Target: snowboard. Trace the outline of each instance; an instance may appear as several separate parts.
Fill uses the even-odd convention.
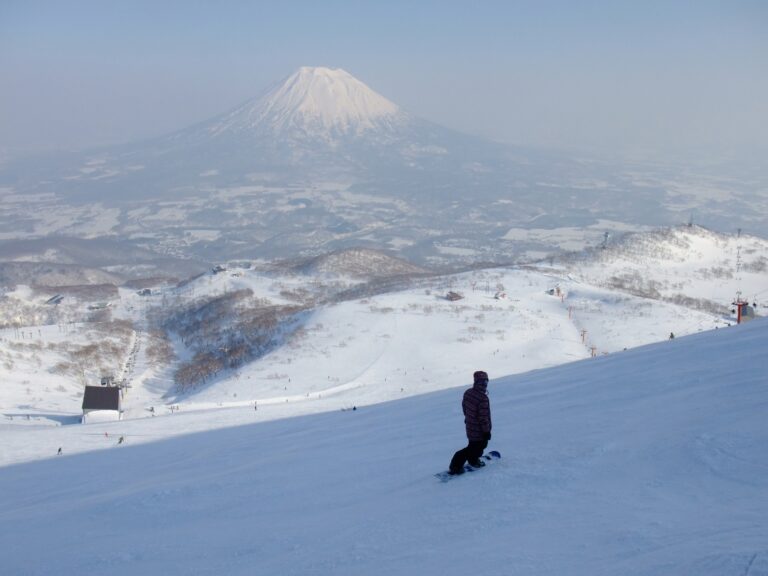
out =
[[[471,473],[482,469],[486,467],[491,463],[501,458],[500,452],[493,450],[483,455],[482,458],[486,465],[478,468],[473,467],[468,464],[464,464],[464,474],[451,475],[447,470],[434,475],[442,482],[446,482],[452,479],[464,476],[468,473]]]

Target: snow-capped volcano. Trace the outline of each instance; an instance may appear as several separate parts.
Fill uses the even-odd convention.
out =
[[[142,142],[132,143],[84,156],[80,167],[70,169],[61,176],[59,190],[77,197],[103,198],[108,183],[110,197],[151,198],[185,195],[201,188],[251,185],[264,179],[272,186],[303,186],[308,182],[327,182],[338,192],[353,182],[365,182],[368,198],[384,193],[384,202],[391,203],[393,193],[410,201],[416,196],[444,204],[446,197],[465,196],[471,187],[475,199],[493,188],[479,181],[482,174],[491,174],[506,162],[506,152],[498,145],[460,134],[410,114],[344,70],[321,67],[302,67],[261,95],[225,113],[173,133]],[[326,199],[303,195],[311,201],[306,206],[326,224],[346,230],[358,230],[368,224],[355,221],[348,225],[349,216],[339,218],[326,212]],[[284,232],[293,225],[292,211],[283,211],[279,227]],[[307,223],[306,210],[297,229],[303,234]],[[371,211],[362,210],[368,220]]]
[[[5,237],[125,235],[142,239],[142,248],[217,262],[237,258],[307,258],[338,250],[365,248],[390,252],[426,267],[534,258],[602,241],[604,231],[624,232],[687,221],[695,209],[697,220],[714,229],[756,231],[767,220],[762,180],[685,176],[674,167],[648,167],[641,177],[634,167],[584,160],[579,156],[509,146],[457,132],[407,112],[342,69],[302,67],[257,98],[173,133],[139,142],[47,158],[14,161],[0,166],[0,192],[35,200],[0,219]],[[47,195],[53,192],[60,203],[54,207]],[[50,218],[51,210],[69,218]]]
[[[211,135],[255,130],[276,133],[295,133],[329,137],[343,135],[358,135],[366,131],[391,127],[405,122],[407,116],[397,105],[374,91],[362,82],[344,70],[321,67],[302,67],[259,98],[249,101],[208,126],[208,130]]]

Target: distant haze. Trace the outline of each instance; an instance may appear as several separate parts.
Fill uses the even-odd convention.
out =
[[[702,2],[481,2],[362,3],[358,2],[154,2],[108,3],[78,0],[60,3],[10,0],[0,6],[0,151],[82,147],[129,141],[170,132],[226,111],[262,93],[301,66],[343,68],[410,113],[462,131],[520,145],[726,158],[737,156],[757,158],[768,153],[768,76],[764,70],[768,49],[768,4],[758,1]]]

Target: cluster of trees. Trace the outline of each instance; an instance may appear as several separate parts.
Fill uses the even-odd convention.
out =
[[[100,300],[108,302],[117,297],[117,287],[110,285],[96,285],[92,286],[35,287],[20,296],[0,292],[0,329],[17,327],[62,324],[77,322],[90,322],[105,323],[111,321],[112,316],[110,308],[93,305]],[[62,298],[55,302],[49,302],[50,297],[61,294]]]
[[[154,329],[149,331],[147,338],[146,356],[150,363],[154,365],[168,365],[176,359],[176,355],[166,332],[161,329]]]
[[[717,315],[725,316],[729,315],[729,307],[711,300],[706,299],[689,297],[683,294],[677,294],[670,297],[663,298],[664,301],[689,308],[690,309],[696,309]]]
[[[6,295],[0,295],[0,329],[24,326],[29,326],[51,324],[58,323],[60,314],[59,314],[56,306],[41,306],[36,303],[27,301]]]
[[[606,283],[608,287],[636,296],[668,302],[685,307],[723,316],[728,313],[728,307],[720,303],[711,300],[691,297],[684,294],[677,294],[670,296],[663,296],[660,291],[669,288],[662,283],[651,280],[645,280],[638,271],[611,277]]]
[[[742,264],[742,269],[747,272],[758,273],[764,273],[768,271],[768,258],[761,256],[752,261]]]
[[[64,355],[65,359],[56,364],[52,370],[55,373],[72,377],[78,379],[82,385],[97,383],[102,375],[109,374],[114,374],[118,371],[127,351],[133,327],[129,321],[123,320],[91,325],[86,334],[86,343],[77,343],[67,342],[56,346],[59,352]]]
[[[193,351],[192,358],[180,365],[173,376],[179,391],[185,391],[205,383],[225,370],[233,370],[263,355],[285,339],[299,326],[299,318],[306,308],[301,306],[278,306],[254,297],[250,288],[206,299],[198,300],[172,313],[163,324],[164,329],[177,333],[186,346]]]
[[[639,271],[635,270],[618,275],[611,276],[605,283],[607,287],[625,292],[636,296],[653,299],[661,299],[660,289],[666,288],[662,283],[654,280],[646,280]]]

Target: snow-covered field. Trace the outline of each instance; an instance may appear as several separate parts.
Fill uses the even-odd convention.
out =
[[[768,326],[763,318],[735,327],[728,306],[739,288],[759,306],[766,289],[765,240],[730,238],[689,229],[598,252],[598,258],[536,267],[485,269],[438,277],[422,277],[394,290],[363,290],[367,296],[328,297],[362,285],[360,279],[324,269],[311,274],[277,272],[263,264],[204,275],[178,287],[158,286],[147,296],[125,288],[96,306],[68,294],[53,313],[39,293],[22,286],[3,292],[1,319],[32,318],[38,323],[0,330],[0,472],[1,572],[15,575],[72,574],[597,574],[768,575],[768,427],[765,423]],[[270,306],[312,302],[266,354],[181,393],[173,382],[173,370],[192,356],[191,340],[171,334],[176,360],[159,361],[162,345],[149,320],[163,311],[244,291]],[[495,447],[505,458],[483,471],[442,484],[434,478],[464,441],[460,399],[476,368],[490,372]],[[122,421],[92,417],[80,425],[83,382],[94,383],[107,371],[128,382]],[[82,315],[112,316],[110,321],[74,321]],[[445,297],[451,290],[464,296],[453,302]],[[726,270],[737,254],[737,271]],[[682,294],[697,308],[680,304]],[[616,288],[617,277],[630,292]]]

